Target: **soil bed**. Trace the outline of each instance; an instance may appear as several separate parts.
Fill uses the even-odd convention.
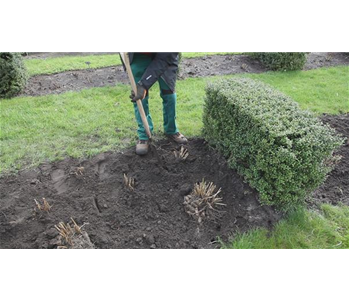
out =
[[[67,223],[73,218],[78,225],[82,225],[86,238],[77,247],[84,245],[89,248],[212,248],[219,246],[216,242],[218,236],[225,241],[234,234],[258,227],[270,228],[283,216],[272,208],[259,205],[257,192],[249,187],[235,171],[228,168],[224,159],[206,145],[203,139],[192,139],[187,147],[190,156],[184,161],[177,159],[172,151],[179,150],[177,146],[165,140],[156,143],[158,156],[152,152],[144,157],[135,156],[133,147],[118,153],[102,153],[89,160],[68,159],[52,163],[46,163],[35,169],[22,171],[18,175],[4,176],[0,179],[0,248],[56,248],[60,246],[60,239],[55,226],[61,222]],[[224,211],[217,220],[205,220],[199,225],[197,221],[186,213],[183,204],[185,196],[189,194],[195,183],[200,182],[203,178],[208,182],[212,182],[223,190],[219,196],[223,197]],[[349,146],[347,141],[338,152],[342,159],[323,184],[314,194],[314,204],[326,202],[334,204],[343,203],[349,205]],[[325,115],[320,118],[345,136],[349,138],[349,113],[338,116]],[[52,207],[49,213],[36,210],[35,199],[39,201],[44,197]],[[124,174],[135,179],[135,187],[133,191],[124,185]]]
[[[217,247],[216,239],[218,235],[224,240],[237,232],[242,232],[260,226],[269,228],[282,216],[270,207],[261,207],[258,201],[258,194],[246,184],[236,172],[228,168],[224,159],[220,157],[200,139],[190,140],[188,147],[189,155],[185,161],[178,160],[173,153],[177,146],[164,140],[157,143],[160,161],[153,152],[144,157],[135,156],[133,147],[122,153],[103,153],[89,160],[81,161],[69,158],[52,164],[46,163],[35,169],[24,171],[18,175],[0,178],[1,201],[0,212],[0,248],[55,248],[59,246],[58,232],[54,226],[61,222],[67,223],[72,217],[78,225],[86,224],[84,228],[95,248],[212,248]],[[189,194],[195,183],[200,182],[203,178],[208,182],[212,182],[222,189],[220,196],[223,197],[224,211],[217,220],[204,220],[201,225],[184,211],[184,197]],[[34,199],[40,200],[44,197],[52,207],[50,212],[34,213],[35,205]],[[124,186],[124,174],[135,179],[134,192]]]
[[[315,192],[313,196],[315,203],[326,203],[335,204],[342,203],[349,206],[349,113],[341,115],[336,116],[328,115],[323,115],[321,118],[323,122],[329,125],[335,129],[339,133],[346,137],[347,139],[345,143],[339,150],[336,154],[342,157],[340,162],[330,174],[324,184]]]

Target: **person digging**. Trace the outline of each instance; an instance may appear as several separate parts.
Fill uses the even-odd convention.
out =
[[[136,120],[138,124],[138,129],[137,131],[139,139],[136,146],[136,154],[141,155],[147,154],[149,150],[149,139],[146,133],[136,101],[141,99],[144,110],[149,126],[150,131],[153,132],[153,124],[149,109],[148,101],[149,97],[149,89],[158,81],[160,88],[160,96],[163,101],[163,121],[164,131],[167,137],[178,144],[185,144],[188,142],[186,137],[179,132],[176,122],[176,103],[177,97],[175,91],[178,67],[178,59],[179,53],[135,53],[129,52],[129,58],[132,72],[136,83],[137,91],[136,95],[132,90],[130,97],[134,105],[134,109]]]

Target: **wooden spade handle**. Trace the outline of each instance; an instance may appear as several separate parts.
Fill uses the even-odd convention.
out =
[[[137,93],[137,89],[135,81],[131,68],[130,63],[129,56],[127,52],[122,52],[121,55],[124,62],[129,79],[131,84],[132,90],[133,90],[136,95]],[[145,129],[147,135],[150,140],[152,138],[148,122],[144,110],[141,100],[137,100],[136,103],[141,116],[142,122]]]

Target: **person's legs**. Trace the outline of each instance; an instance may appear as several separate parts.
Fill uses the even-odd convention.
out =
[[[131,66],[132,72],[136,83],[140,80],[147,67],[148,67],[151,62],[151,58],[146,55],[139,54],[135,54]],[[138,128],[137,132],[138,134],[139,140],[148,140],[148,137],[145,131],[141,117],[136,103],[134,103],[134,109],[136,120],[138,124]],[[142,101],[143,106],[148,122],[151,133],[153,130],[153,124],[151,116],[149,110],[149,106],[148,102],[149,96],[148,94]]]
[[[164,130],[165,134],[176,142],[182,144],[187,143],[187,139],[181,134],[179,132],[176,122],[176,106],[177,96],[175,92],[171,91],[169,87],[164,80],[160,78],[159,80],[160,90],[160,95],[163,101],[163,120]]]
[[[177,98],[176,93],[170,90],[170,89],[164,80],[160,78],[159,80],[160,90],[160,95],[163,101],[163,122],[164,130],[165,134],[172,135],[177,133],[178,129],[176,123],[176,100]]]

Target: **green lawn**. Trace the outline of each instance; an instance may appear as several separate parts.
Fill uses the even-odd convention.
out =
[[[79,70],[91,68],[99,68],[111,66],[116,65],[120,65],[121,63],[119,55],[101,55],[79,56],[67,56],[50,58],[42,59],[25,59],[24,61],[27,68],[30,76],[42,74],[50,74],[62,72],[72,70]],[[89,62],[89,64],[86,63]]]
[[[349,206],[335,206],[323,204],[320,212],[302,209],[292,213],[285,219],[279,222],[271,232],[266,229],[256,229],[244,234],[239,235],[226,244],[221,243],[223,248],[250,249],[343,249],[349,249]]]
[[[42,74],[50,74],[57,73],[65,71],[74,70],[80,70],[92,68],[99,68],[112,66],[121,65],[121,61],[118,54],[109,54],[105,55],[76,56],[67,56],[51,58],[41,59],[26,59],[24,60],[30,76]],[[183,58],[189,58],[198,57],[208,55],[238,54],[237,53],[227,52],[183,52]]]
[[[132,107],[128,97],[129,87],[125,85],[118,85],[114,87],[95,88],[76,92],[69,92],[62,94],[37,97],[22,97],[1,101],[1,126],[0,139],[1,143],[0,172],[7,172],[37,165],[45,160],[51,160],[60,159],[66,156],[79,157],[93,155],[103,151],[122,148],[131,144],[135,141],[136,125],[134,119]],[[308,108],[317,113],[334,113],[349,112],[347,78],[348,67],[336,67],[327,69],[319,69],[294,73],[275,72],[245,75],[267,82],[293,98],[304,108]],[[225,77],[223,76],[208,78],[191,78],[178,82],[178,122],[180,130],[188,136],[195,136],[200,135],[202,124],[202,110],[205,84],[209,81]],[[157,134],[162,131],[162,108],[157,85],[151,91],[150,106]]]
[[[344,113],[349,111],[349,66],[341,66],[343,67],[325,68],[308,71],[276,72],[269,72],[261,74],[251,74],[250,78],[260,79],[292,97],[300,103],[302,108],[314,111],[316,113],[322,113],[326,112],[331,114]]]

